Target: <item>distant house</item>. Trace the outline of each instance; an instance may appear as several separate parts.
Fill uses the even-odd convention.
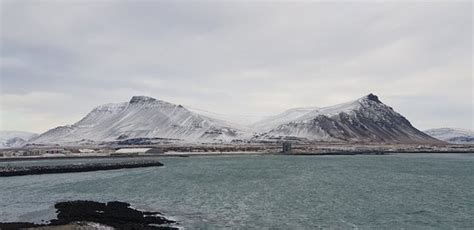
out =
[[[46,149],[44,152],[44,153],[49,154],[59,154],[64,153],[65,150],[63,149]]]

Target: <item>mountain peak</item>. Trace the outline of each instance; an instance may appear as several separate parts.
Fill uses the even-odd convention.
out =
[[[373,101],[379,103],[383,103],[379,100],[378,96],[375,95],[371,93],[366,96],[362,98],[362,100],[366,100]]]
[[[152,102],[156,101],[156,99],[151,97],[145,96],[133,96],[130,101],[129,103],[131,104],[138,103],[145,103]]]

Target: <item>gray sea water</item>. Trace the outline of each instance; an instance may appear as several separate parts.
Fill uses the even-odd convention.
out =
[[[64,174],[55,174],[0,178],[0,221],[39,221],[54,218],[53,204],[59,201],[82,199],[101,201],[117,200],[131,203],[136,208],[160,211],[176,220],[185,228],[228,228],[331,229],[474,229],[474,154],[396,154],[384,156],[251,156],[159,158],[166,166],[161,167]],[[56,164],[105,161],[106,160],[55,160],[0,163],[15,165]]]

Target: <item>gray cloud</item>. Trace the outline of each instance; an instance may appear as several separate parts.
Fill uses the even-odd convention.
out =
[[[3,0],[1,4],[1,129],[13,129],[43,131],[54,126],[72,123],[98,104],[128,100],[133,95],[148,95],[168,101],[226,114],[266,115],[279,112],[287,108],[301,106],[324,106],[351,100],[371,92],[378,94],[382,100],[403,114],[420,129],[443,126],[473,128],[472,33],[472,2],[363,3],[359,2],[229,2],[201,1],[186,2],[142,1],[21,1]]]

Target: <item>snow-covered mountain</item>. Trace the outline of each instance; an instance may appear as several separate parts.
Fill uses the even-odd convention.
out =
[[[224,121],[211,118],[201,115],[192,112],[180,105],[177,105],[149,97],[141,96],[133,96],[129,102],[102,105],[95,108],[81,120],[72,125],[62,126],[52,129],[32,140],[30,143],[73,143],[86,140],[99,141],[113,141],[134,138],[163,138],[180,139],[186,142],[213,142],[228,141],[245,136],[243,132]]]
[[[22,147],[25,143],[26,145],[27,141],[37,136],[37,134],[28,132],[18,131],[0,131],[0,148],[9,148]]]
[[[442,142],[414,128],[406,118],[396,112],[390,107],[380,102],[377,96],[370,94],[355,101],[323,108],[312,107],[291,109],[277,115],[266,118],[249,126],[240,125],[226,119],[225,116],[217,116],[211,112],[204,113],[200,110],[194,109],[190,110],[182,106],[143,96],[133,96],[129,102],[102,105],[95,108],[81,120],[71,125],[54,128],[29,141],[29,143],[44,144],[71,144],[125,140],[135,138],[157,138],[178,139],[184,142],[192,143],[209,142],[229,142],[237,139],[242,140],[261,141],[266,139],[293,138],[302,138],[312,141],[344,141],[390,143],[442,143]]]
[[[461,129],[449,128],[435,128],[437,129],[433,129],[425,130],[424,132],[433,137],[437,139],[456,144],[474,144],[474,131],[470,130]]]
[[[413,127],[407,119],[379,100],[377,96],[371,94],[354,101],[333,106],[316,109],[306,112],[297,113],[287,112],[288,116],[282,115],[276,119],[271,119],[266,122],[260,123],[259,126],[268,129],[273,125],[277,125],[271,129],[263,133],[259,138],[297,137],[317,141],[344,141],[367,142],[404,143],[441,143],[439,141]]]

